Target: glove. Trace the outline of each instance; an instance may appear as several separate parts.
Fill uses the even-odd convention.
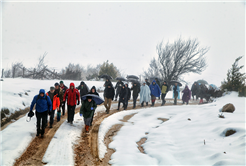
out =
[[[93,106],[92,108],[91,106],[91,110],[94,110]]]
[[[33,111],[29,111],[28,116],[29,117],[33,117],[34,115]]]
[[[48,115],[51,115],[51,111],[48,111]]]
[[[77,105],[81,104],[80,103],[79,99]]]
[[[81,112],[80,114],[81,118],[83,115]]]

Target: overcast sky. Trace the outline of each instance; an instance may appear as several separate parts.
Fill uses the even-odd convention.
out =
[[[10,68],[13,62],[22,61],[25,66],[32,67],[37,63],[38,57],[46,51],[48,52],[46,59],[48,65],[58,70],[67,66],[69,62],[74,63],[79,63],[85,67],[89,64],[96,65],[105,61],[113,62],[116,66],[126,74],[141,74],[146,70],[151,59],[157,56],[156,49],[156,45],[163,40],[171,42],[181,36],[185,39],[192,38],[196,38],[200,41],[201,46],[210,47],[210,51],[206,54],[208,65],[207,69],[200,76],[191,74],[185,78],[192,83],[195,79],[202,78],[208,80],[208,82],[217,84],[219,86],[221,81],[226,77],[227,70],[238,56],[245,55],[245,5],[243,1],[233,2],[116,2],[66,2],[59,1],[55,2],[2,2],[2,64],[3,68]],[[240,62],[245,65],[245,58]]]

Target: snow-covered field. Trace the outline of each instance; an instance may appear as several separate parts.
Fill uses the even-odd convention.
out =
[[[9,112],[13,112],[16,110],[23,109],[26,107],[30,106],[32,100],[34,96],[38,94],[40,89],[45,89],[46,93],[47,91],[48,93],[50,86],[54,86],[55,83],[61,81],[59,80],[35,80],[31,79],[15,78],[5,78],[4,81],[1,81],[1,87],[0,92],[2,95],[1,103],[1,108],[7,108],[11,111]],[[98,89],[103,89],[104,81],[84,81],[88,86],[90,89],[93,85],[94,86]],[[80,81],[64,80],[63,80],[65,85],[69,87],[70,82],[74,82],[76,87],[80,85]],[[102,96],[102,94],[99,95]]]
[[[125,115],[137,112],[128,122],[125,122],[123,126],[108,147],[117,150],[111,157],[110,164],[115,165],[190,165],[245,165],[245,135],[245,98],[240,98],[235,91],[230,94],[216,100],[218,101],[209,104],[201,105],[197,105],[169,106],[120,112],[109,117],[102,122],[99,132],[99,155],[102,159],[107,150],[103,144],[103,140],[106,133],[110,128],[112,126],[117,123],[123,123],[118,119],[122,119]],[[224,113],[225,119],[218,118],[219,111],[226,103],[233,103],[236,109],[234,113]],[[142,146],[146,154],[142,153],[138,150],[136,142],[137,142],[142,138],[147,138],[147,140]],[[236,131],[236,133],[226,138],[225,133],[228,129],[232,129]],[[166,118],[170,120],[164,122],[157,119],[160,118]]]

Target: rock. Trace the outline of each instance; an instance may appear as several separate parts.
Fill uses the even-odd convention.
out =
[[[226,104],[224,107],[223,105],[222,112],[226,112],[233,113],[235,110],[235,108],[233,104],[229,103],[230,104]]]

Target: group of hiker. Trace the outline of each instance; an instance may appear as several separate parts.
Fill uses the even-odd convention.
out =
[[[97,105],[92,96],[94,95],[99,96],[96,90],[96,87],[94,86],[89,90],[88,86],[82,81],[77,88],[74,83],[70,83],[69,89],[66,85],[65,87],[63,80],[59,83],[55,83],[54,86],[50,87],[50,92],[49,90],[46,94],[44,89],[40,89],[39,94],[34,97],[31,104],[30,109],[28,116],[32,117],[34,115],[33,110],[35,103],[36,105],[35,112],[37,120],[37,136],[41,135],[43,137],[48,121],[47,120],[49,114],[49,126],[51,129],[54,121],[55,112],[57,112],[56,118],[59,123],[61,116],[65,116],[65,105],[67,102],[67,123],[73,124],[76,105],[80,105],[80,100],[82,105],[80,109],[80,116],[83,116],[85,125],[86,132],[88,132],[89,128],[92,124],[94,115]],[[162,100],[162,107],[166,102],[165,98],[170,88],[165,80],[161,85],[158,79],[153,80],[151,84],[149,83],[147,77],[141,86],[138,81],[133,81],[131,87],[129,87],[128,83],[124,84],[122,80],[118,80],[118,81],[114,87],[110,79],[106,79],[104,86],[104,105],[108,114],[110,112],[111,104],[113,100],[117,101],[119,96],[118,105],[118,110],[120,110],[120,104],[123,103],[123,109],[126,110],[128,106],[128,102],[132,95],[133,101],[133,109],[136,108],[137,99],[140,95],[140,104],[142,108],[145,102],[147,107],[151,100],[151,106],[154,106],[157,98]],[[183,93],[182,100],[184,105],[184,103],[188,104],[192,94],[193,100],[196,95],[196,101],[199,97],[202,104],[204,97],[207,101],[209,97],[207,94],[207,88],[205,85],[195,82],[192,86],[191,91],[186,85],[182,93]],[[174,105],[177,105],[177,99],[180,99],[180,89],[179,84],[175,83],[172,88],[173,91]],[[86,99],[82,97],[86,95]]]
[[[69,88],[64,85],[63,81],[60,81],[60,84],[55,82],[54,86],[51,86],[49,91],[46,94],[44,89],[40,89],[39,94],[34,97],[31,103],[30,110],[27,116],[31,117],[34,115],[33,110],[35,104],[36,104],[35,109],[35,113],[37,120],[37,132],[36,136],[42,135],[40,136],[43,137],[45,132],[45,128],[47,127],[48,123],[48,114],[49,116],[49,127],[52,129],[55,115],[55,111],[57,111],[57,122],[59,122],[61,117],[65,115],[65,103],[67,103],[67,123],[73,124],[76,105],[80,105],[80,100],[82,104],[80,110],[80,115],[84,117],[85,129],[88,133],[89,128],[92,124],[94,114],[97,106],[95,102],[93,101],[91,96],[87,96],[86,100],[82,100],[82,96],[87,94],[91,94],[99,96],[94,85],[89,92],[89,90],[87,85],[82,81],[78,87],[75,87],[74,83],[70,83]]]

